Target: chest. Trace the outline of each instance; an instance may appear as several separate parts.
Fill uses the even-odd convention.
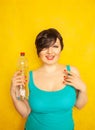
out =
[[[36,86],[41,89],[49,91],[57,90],[61,89],[64,85],[63,84],[64,77],[64,73],[60,72],[56,72],[58,73],[46,74],[41,73],[33,76],[33,79]]]
[[[76,99],[76,93],[74,88],[70,86],[67,86],[63,89],[58,91],[52,92],[41,91],[40,89],[35,89],[35,86],[34,89],[32,88],[30,93],[29,100],[30,106],[32,110],[32,111],[39,112],[46,112],[44,113],[48,112],[61,111],[61,110],[66,111],[70,109],[72,109],[73,105],[74,106]]]

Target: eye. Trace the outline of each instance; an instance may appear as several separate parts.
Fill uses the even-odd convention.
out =
[[[44,51],[48,48],[43,48],[42,51]]]
[[[52,46],[55,48],[56,48],[60,47],[57,45]]]

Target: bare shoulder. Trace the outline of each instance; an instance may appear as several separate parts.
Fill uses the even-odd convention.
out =
[[[71,72],[75,73],[76,75],[80,76],[79,70],[74,66],[70,66],[71,68]]]

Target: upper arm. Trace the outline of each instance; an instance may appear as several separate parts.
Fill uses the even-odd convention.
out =
[[[75,74],[76,74],[76,77],[77,75],[80,79],[80,74],[77,68],[72,66],[71,67],[71,71]],[[79,90],[76,89],[76,96],[78,97]]]

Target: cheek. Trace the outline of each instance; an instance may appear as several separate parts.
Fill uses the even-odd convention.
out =
[[[41,59],[44,58],[44,54],[45,55],[42,51],[39,55],[39,56]]]
[[[61,51],[62,50],[58,49],[56,51],[55,49],[55,54],[58,55],[60,55]]]
[[[39,56],[44,56],[46,54],[46,50],[42,51],[39,53]]]

